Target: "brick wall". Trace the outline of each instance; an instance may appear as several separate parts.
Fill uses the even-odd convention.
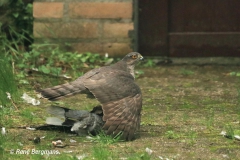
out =
[[[118,55],[124,55],[127,53],[132,51],[134,38],[133,37],[134,26],[133,21],[133,0],[50,0],[35,0],[33,4],[34,28],[35,43],[40,43],[47,39],[51,42],[60,44],[68,50],[82,52],[104,53],[108,53],[113,56]],[[66,48],[65,43],[70,44]]]

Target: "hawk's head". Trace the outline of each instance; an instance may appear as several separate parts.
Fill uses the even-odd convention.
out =
[[[134,65],[138,62],[144,59],[142,55],[140,53],[136,52],[130,52],[132,53],[128,53],[123,59],[123,61],[126,61],[128,63],[126,64],[133,65]]]

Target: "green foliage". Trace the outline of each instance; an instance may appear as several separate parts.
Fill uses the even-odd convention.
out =
[[[6,57],[9,61],[14,62],[20,58],[21,58],[19,55],[31,44],[33,39],[32,37],[33,29],[33,18],[32,5],[30,1],[26,2],[22,0],[12,0],[8,1],[3,1],[0,4],[1,15],[0,20],[0,51],[1,55]]]
[[[26,76],[26,71],[35,71],[56,76],[59,76],[60,74],[64,74],[69,71],[74,74],[74,78],[81,76],[83,73],[83,68],[93,68],[104,65],[106,63],[110,63],[114,60],[111,58],[107,58],[98,54],[94,54],[89,52],[81,54],[74,52],[66,52],[60,49],[58,45],[53,45],[48,43],[32,45],[31,50],[27,52],[28,51],[21,50],[20,46],[24,45],[24,41],[29,39],[23,34],[17,32],[14,28],[9,26],[9,33],[11,37],[17,37],[13,40],[9,40],[8,35],[0,30],[0,53],[4,54],[5,58],[8,62],[12,63],[17,74],[17,76],[21,82],[28,83],[24,79]]]
[[[14,35],[11,35],[12,29],[19,34],[20,34],[29,39],[31,39],[30,43],[29,43],[26,41],[23,42],[29,44],[32,42],[33,24],[33,8],[31,2],[32,1],[25,2],[22,0],[9,0],[11,1],[6,1],[2,3],[0,3],[0,10],[2,10],[2,15],[4,15],[0,17],[1,19],[2,24],[0,28],[3,31],[7,34],[7,38],[12,41],[16,41],[19,37]],[[10,28],[10,32],[9,30]]]
[[[11,119],[11,115],[12,116],[14,111],[12,106],[10,109],[10,107],[2,106],[4,107],[0,108],[0,118],[1,116],[0,122],[0,126],[2,126],[7,127],[12,126],[13,122],[13,119]]]
[[[230,72],[229,75],[231,76],[235,76],[240,77],[240,72]]]
[[[107,145],[119,142],[120,141],[121,141],[120,139],[121,133],[118,134],[114,137],[107,135],[106,135],[104,131],[100,131],[98,135],[96,136],[91,137],[92,140],[98,142],[102,144]]]
[[[151,59],[146,59],[148,60],[144,60],[143,65],[145,67],[155,67],[156,65],[156,63]]]
[[[140,157],[141,160],[151,160],[152,158],[151,159],[152,156],[145,152],[146,153],[141,154]]]
[[[235,135],[233,127],[229,124],[225,126],[226,132],[226,136],[231,139],[234,139],[234,135]]]
[[[170,130],[165,132],[165,136],[169,139],[176,139],[180,137],[180,136],[173,131],[174,130]]]
[[[20,69],[21,70],[35,70],[41,72],[45,74],[49,74],[57,76],[61,74],[65,74],[67,71],[71,71],[75,73],[74,77],[78,77],[82,74],[81,70],[84,68],[94,68],[100,65],[105,65],[103,64],[109,60],[109,59],[105,57],[98,54],[93,54],[89,52],[80,54],[76,52],[65,52],[58,47],[59,46],[55,46],[48,44],[42,44],[40,45],[34,45],[32,46],[32,50],[29,52],[25,52],[21,54],[19,54],[17,59],[16,60],[16,67]],[[24,76],[24,73],[20,74]]]
[[[210,129],[213,127],[214,123],[214,114],[215,116],[214,109],[212,108],[208,111],[210,112],[206,115],[205,119],[206,117],[206,120],[207,128]]]
[[[32,123],[34,116],[34,115],[30,109],[25,109],[21,112],[21,116],[24,118],[25,118],[31,122],[29,123]]]
[[[17,2],[12,1],[10,7],[13,8],[12,12],[11,14],[14,20],[16,27],[20,34],[22,31],[24,34],[30,36],[28,37],[32,37],[33,29],[33,7],[31,3],[25,3],[21,0],[17,0]]]
[[[6,60],[7,59],[0,59],[0,126],[4,126],[5,127],[11,125],[12,121],[9,117],[11,114],[13,110],[12,109],[13,101],[17,100],[18,91],[14,76],[12,67],[11,66]],[[4,150],[5,136],[0,133],[0,156],[4,154]],[[9,95],[6,94],[9,93]]]
[[[143,153],[138,152],[140,153],[136,153],[126,159],[129,160],[149,160],[153,159],[153,156],[148,154],[147,152],[141,152]]]
[[[10,62],[13,58],[19,59],[18,55],[20,54],[19,51],[21,51],[20,46],[22,46],[24,45],[24,41],[28,39],[24,36],[24,35],[17,32],[13,27],[9,26],[9,35],[6,33],[0,30],[0,51],[3,56],[3,53]],[[2,25],[2,24],[0,21],[0,29]],[[9,38],[10,35],[10,40]]]
[[[136,70],[135,73],[135,77],[137,78],[144,74],[144,71],[142,70]]]
[[[17,72],[17,76],[21,79],[26,76],[26,71],[32,70],[36,70],[45,74],[49,74],[57,76],[64,73],[69,70],[75,73],[74,77],[79,77],[82,73],[80,70],[83,68],[94,68],[100,65],[104,65],[104,63],[108,63],[112,61],[112,58],[107,58],[98,54],[93,54],[89,52],[81,54],[74,52],[66,52],[59,48],[59,46],[50,44],[48,43],[32,45],[31,50],[27,52],[28,51],[21,50],[21,46],[24,46],[24,42],[30,41],[25,33],[20,33],[13,27],[9,26],[8,34],[0,30],[0,51],[6,58],[9,62],[13,63],[16,68],[19,72]],[[2,24],[0,22],[0,29]]]
[[[101,144],[101,146],[97,145],[98,146],[94,146],[93,149],[92,156],[93,154],[94,159],[100,160],[104,160],[111,159],[112,155],[113,156],[112,154],[106,146],[102,146]]]
[[[191,145],[195,144],[197,136],[197,132],[195,131],[194,131],[191,127],[189,131],[188,130],[187,136],[189,139],[188,144],[192,144]]]
[[[185,75],[193,75],[194,73],[194,72],[188,69],[184,68],[183,67],[180,71],[180,74]]]
[[[14,76],[12,67],[11,66],[5,58],[4,59],[0,59],[0,80],[1,78],[0,85],[0,105],[5,106],[10,106],[11,102],[9,98],[7,98],[7,92],[10,93],[12,99],[16,98],[18,94],[18,91],[16,83]]]
[[[6,143],[6,139],[5,135],[0,134],[0,159],[1,157],[1,160],[4,155],[4,151],[5,145],[4,144]]]

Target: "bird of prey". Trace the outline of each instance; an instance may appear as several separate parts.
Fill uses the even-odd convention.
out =
[[[112,65],[93,69],[84,74],[84,75],[69,83],[59,85],[49,88],[39,90],[42,96],[50,100],[56,100],[80,93],[81,94],[93,95],[100,103],[102,107],[103,113],[103,119],[104,124],[102,128],[107,135],[115,136],[121,134],[121,139],[126,140],[133,140],[136,132],[140,128],[140,123],[142,103],[142,96],[141,91],[139,87],[134,81],[135,77],[134,70],[135,65],[140,61],[143,60],[143,56],[139,53],[135,52],[131,52],[126,55],[123,59]]]

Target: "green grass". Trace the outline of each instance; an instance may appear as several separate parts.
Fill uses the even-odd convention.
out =
[[[2,59],[0,59],[0,80],[1,78],[0,85],[0,105],[5,106],[9,106],[14,104],[11,102],[17,101],[19,96],[16,82],[11,64],[4,58]],[[7,94],[8,92],[11,96],[11,99],[7,98]]]
[[[183,75],[193,75],[194,73],[192,70],[184,68],[182,68],[179,73]]]
[[[176,133],[172,130],[169,130],[165,132],[165,136],[169,139],[176,139],[180,137],[180,135]]]
[[[22,118],[27,120],[27,122],[32,123],[34,118],[34,115],[31,109],[26,109],[22,111],[20,115],[21,115]]]
[[[212,107],[210,110],[209,108],[209,113],[207,113],[206,117],[205,115],[206,120],[206,124],[208,129],[212,129],[210,128],[214,127],[214,117],[215,113],[214,115],[214,110]]]
[[[14,76],[12,67],[11,66],[5,59],[0,59],[0,104],[0,127],[5,127],[5,128],[12,125],[13,122],[11,118],[12,113],[17,109],[12,106],[16,105],[15,103],[18,99],[18,91]],[[0,156],[3,156],[4,152],[5,144],[7,141],[7,140],[6,136],[1,134],[0,141]],[[6,93],[10,93],[10,97],[8,97]]]
[[[225,124],[225,128],[227,137],[233,140],[234,140],[234,137],[235,133],[233,128],[230,124],[227,124],[226,126]]]
[[[104,131],[101,131],[97,134],[99,135],[89,137],[90,140],[96,142],[101,143],[99,144],[107,145],[119,142],[121,142],[120,138],[121,134],[122,133],[120,133],[114,137],[107,135],[106,135]]]
[[[97,145],[93,147],[92,152],[92,156],[96,159],[100,160],[104,160],[111,159],[113,157],[113,153],[109,150],[110,149],[103,145]]]

